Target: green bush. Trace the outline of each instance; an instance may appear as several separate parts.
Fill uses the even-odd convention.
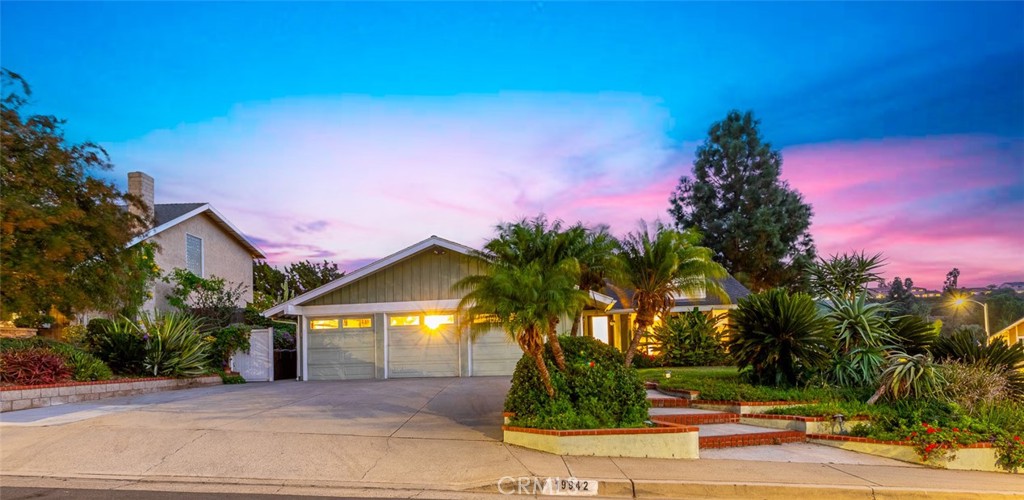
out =
[[[210,341],[204,338],[200,332],[201,321],[192,316],[178,313],[159,313],[154,316],[144,316],[138,326],[145,342],[145,354],[143,365],[148,374],[155,376],[189,377],[202,375],[208,371],[208,358]]]
[[[938,340],[931,349],[936,360],[957,360],[972,364],[981,365],[1002,373],[1006,376],[1011,397],[1019,401],[1024,401],[1024,345],[1019,344],[1009,345],[1002,339],[995,339],[991,344],[983,345],[975,339],[969,332],[960,331],[949,337],[945,337]]]
[[[67,343],[83,349],[87,347],[86,339],[87,337],[87,327],[83,325],[69,325],[64,327],[61,333],[62,340]]]
[[[662,366],[709,366],[724,365],[729,363],[728,355],[722,342],[718,338],[717,325],[725,316],[712,316],[696,310],[669,317],[651,332],[652,344],[659,353]]]
[[[141,332],[133,322],[123,318],[115,323],[105,319],[93,331],[93,325],[96,320],[90,321],[90,344],[94,345],[92,352],[99,358],[108,364],[114,372],[126,375],[140,375],[144,373],[143,361],[146,355],[146,343]]]
[[[248,353],[250,349],[250,338],[251,326],[236,323],[223,328],[217,329],[208,335],[213,338],[209,349],[210,367],[217,369],[226,369],[228,365],[231,355],[236,351],[242,351]]]
[[[102,339],[113,326],[114,322],[105,318],[94,318],[89,321],[86,328],[86,332],[84,340],[84,347],[91,352],[95,352],[99,345],[100,339]]]
[[[775,289],[750,295],[740,301],[737,308],[730,313],[734,325],[729,350],[741,369],[747,369],[751,381],[758,384],[781,385],[796,385],[807,380],[829,363],[833,352],[833,339],[826,320],[818,314],[817,305],[809,294],[801,293],[791,294],[783,289]]]
[[[648,406],[644,386],[636,370],[625,366],[622,353],[616,349],[592,338],[563,336],[558,338],[565,353],[567,368],[565,372],[556,369],[550,347],[546,345],[544,354],[555,390],[555,398],[550,398],[545,390],[534,360],[526,355],[520,359],[513,375],[512,386],[505,400],[505,411],[515,413],[512,425],[548,429],[579,429],[641,427],[646,423]]]
[[[101,360],[77,347],[70,344],[43,337],[32,337],[24,339],[0,339],[0,350],[7,352],[35,349],[40,349],[48,351],[60,357],[71,371],[71,379],[78,381],[86,381],[107,380],[112,377],[111,369]]]

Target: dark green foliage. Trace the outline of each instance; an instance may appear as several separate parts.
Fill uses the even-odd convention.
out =
[[[661,364],[665,366],[713,366],[729,364],[730,360],[723,344],[719,339],[716,325],[724,319],[724,315],[714,316],[695,310],[690,312],[672,316],[653,329],[651,336],[654,346],[660,353]],[[646,367],[638,363],[637,368]]]
[[[325,260],[321,263],[315,263],[307,260],[286,266],[282,270],[272,266],[263,261],[256,261],[253,266],[253,304],[258,310],[263,310],[319,287],[343,276],[344,272],[340,271],[337,264]]]
[[[250,349],[250,340],[251,326],[240,324],[233,324],[226,327],[214,331],[209,334],[214,339],[209,346],[208,354],[210,358],[210,366],[214,368],[226,368],[232,354],[236,351],[242,351],[248,353]]]
[[[92,318],[87,325],[87,329],[84,341],[86,348],[91,351],[95,351],[99,344],[100,339],[104,337],[111,328],[114,322],[105,318]]]
[[[815,254],[813,240],[809,232],[812,213],[811,206],[804,202],[801,194],[780,178],[782,155],[762,138],[758,122],[750,112],[742,113],[734,110],[729,112],[725,120],[713,124],[703,145],[697,149],[692,178],[684,175],[670,199],[670,212],[678,228],[696,228],[704,237],[704,245],[713,250],[715,260],[731,271],[736,278],[756,292],[778,286],[801,286],[803,273]]]
[[[896,276],[890,284],[886,299],[890,308],[895,314],[902,315],[914,314],[917,301],[916,297],[912,294],[913,282],[911,278],[907,278],[901,281],[900,277]]]
[[[952,293],[958,291],[958,279],[961,274],[959,268],[954,268],[949,272],[948,272],[945,278],[943,288],[943,293]]]
[[[890,340],[897,348],[910,355],[924,354],[929,351],[931,347],[939,338],[939,330],[936,325],[928,322],[916,315],[904,315],[888,319],[890,334]]]
[[[211,332],[227,326],[237,319],[241,312],[238,305],[246,288],[241,284],[230,285],[225,279],[214,276],[207,278],[197,276],[188,270],[177,268],[162,279],[174,287],[167,297],[168,302],[181,313],[195,318],[202,332]]]
[[[24,339],[0,339],[0,350],[7,352],[37,349],[45,350],[59,356],[71,371],[71,377],[77,381],[86,381],[107,380],[112,377],[111,369],[101,360],[87,352],[73,345],[42,337],[33,337]]]
[[[1018,294],[1011,289],[997,289],[992,291],[985,301],[989,309],[990,317],[990,327],[991,333],[996,333],[1014,322],[1024,317],[1024,296]]]
[[[512,386],[505,400],[505,411],[515,413],[514,425],[552,429],[578,429],[640,427],[646,422],[648,405],[643,385],[635,369],[625,367],[622,354],[616,349],[592,338],[563,336],[559,339],[566,355],[567,368],[565,372],[555,369],[552,351],[546,346],[544,355],[555,391],[555,397],[549,398],[533,359],[525,354],[519,362],[513,375]]]
[[[730,312],[733,325],[733,333],[729,351],[741,369],[749,369],[750,381],[761,384],[778,385],[784,384],[795,385],[806,380],[830,362],[834,341],[825,319],[819,316],[816,304],[809,294],[801,293],[790,293],[782,289],[775,289],[764,292],[753,294],[741,300],[738,308]]]
[[[245,384],[246,380],[242,376],[237,374],[229,375],[224,372],[219,372],[223,384],[227,385],[240,384]]]
[[[103,361],[116,373],[124,375],[140,375],[144,373],[143,361],[146,353],[145,342],[142,334],[127,320],[123,319],[118,321],[99,324],[95,329],[97,337],[90,341],[95,343],[92,349],[93,354]],[[90,329],[94,323],[90,322]]]
[[[1021,344],[1007,345],[1003,339],[996,339],[989,345],[983,345],[967,332],[958,332],[950,337],[944,337],[938,340],[932,348],[933,354],[937,360],[949,359],[958,360],[972,364],[978,364],[1003,373],[1006,375],[1012,397],[1019,401],[1024,400],[1024,348]]]
[[[846,389],[827,387],[776,387],[764,385],[754,385],[743,380],[743,375],[733,367],[692,367],[690,368],[671,368],[640,370],[641,378],[659,383],[660,387],[668,389],[693,390],[700,391],[700,399],[731,401],[795,401],[799,402],[857,400],[866,399],[868,393],[860,389]],[[667,371],[673,375],[669,379],[664,376]]]

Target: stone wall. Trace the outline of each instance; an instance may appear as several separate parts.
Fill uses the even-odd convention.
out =
[[[89,382],[73,382],[49,385],[31,386],[13,386],[0,388],[0,412],[4,412],[86,401],[91,401],[109,398],[136,395],[201,386],[218,385],[222,383],[219,375],[187,379],[159,378],[137,379],[129,379]]]

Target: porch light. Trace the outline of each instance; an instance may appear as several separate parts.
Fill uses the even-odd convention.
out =
[[[427,328],[431,330],[437,330],[441,325],[450,324],[454,324],[454,315],[426,315],[424,318],[424,323]]]

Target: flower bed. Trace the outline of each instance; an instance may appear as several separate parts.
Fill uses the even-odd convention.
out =
[[[85,401],[91,401],[108,398],[135,395],[209,385],[218,385],[222,383],[219,375],[184,379],[178,379],[163,377],[158,378],[128,379],[82,382],[69,382],[54,384],[27,386],[12,386],[0,387],[0,411],[4,412]]]
[[[931,465],[943,468],[958,470],[971,470],[995,472],[1008,472],[1001,467],[997,465],[997,453],[992,444],[988,442],[976,443],[962,446],[952,455],[944,457],[939,457],[926,461],[921,458],[913,443],[909,441],[886,441],[863,437],[844,436],[825,434],[808,434],[807,438],[809,442],[890,458],[910,463]]]

